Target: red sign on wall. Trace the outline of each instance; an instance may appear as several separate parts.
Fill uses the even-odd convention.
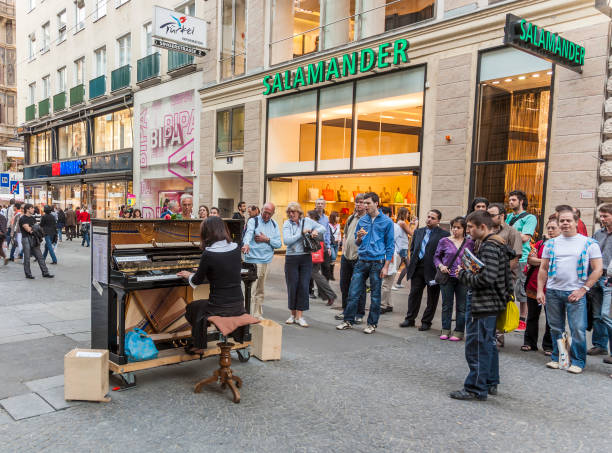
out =
[[[52,176],[60,176],[61,172],[61,166],[59,162],[57,163],[52,163]]]

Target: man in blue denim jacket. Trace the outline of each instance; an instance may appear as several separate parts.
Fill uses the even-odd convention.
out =
[[[387,276],[389,266],[393,258],[394,248],[394,230],[393,221],[378,210],[379,198],[376,193],[369,192],[364,195],[364,203],[367,215],[361,217],[357,225],[355,235],[359,258],[354,270],[350,285],[348,302],[344,312],[344,322],[335,327],[339,330],[346,330],[351,329],[354,323],[360,297],[366,290],[366,280],[370,278],[371,302],[367,325],[364,329],[364,333],[371,334],[375,332],[380,314],[382,278]]]

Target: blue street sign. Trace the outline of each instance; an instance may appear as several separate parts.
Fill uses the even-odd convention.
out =
[[[13,194],[18,194],[19,192],[19,181],[10,181],[10,193]]]
[[[10,175],[9,173],[0,173],[0,187],[9,187],[9,183]]]

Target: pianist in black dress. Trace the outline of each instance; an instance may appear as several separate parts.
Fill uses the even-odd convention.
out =
[[[246,313],[243,294],[241,286],[241,251],[237,244],[232,242],[228,229],[221,217],[208,217],[201,223],[201,246],[203,250],[197,272],[181,271],[176,275],[189,280],[190,285],[194,287],[207,281],[210,285],[209,299],[201,300],[195,300],[187,305],[186,318],[192,326],[192,332],[193,344],[186,348],[187,352],[194,354],[202,354],[207,345],[207,320],[209,316],[239,316]]]

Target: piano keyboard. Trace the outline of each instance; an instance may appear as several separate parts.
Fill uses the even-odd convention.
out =
[[[158,281],[174,280],[178,280],[182,278],[172,274],[164,274],[164,275],[142,276],[136,276],[136,282]]]

